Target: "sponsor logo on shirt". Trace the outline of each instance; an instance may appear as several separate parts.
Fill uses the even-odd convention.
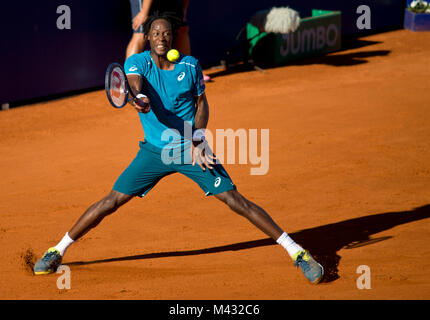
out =
[[[180,81],[182,81],[185,76],[185,72],[181,72],[178,76],[177,80]]]
[[[129,72],[130,70],[132,72],[137,70],[138,68],[136,66],[132,66],[134,67],[129,68]]]

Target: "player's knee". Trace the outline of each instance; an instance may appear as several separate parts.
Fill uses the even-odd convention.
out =
[[[103,208],[102,212],[107,215],[108,214],[112,213],[116,211],[118,207],[114,199],[109,198],[105,198],[102,203],[102,208]]]
[[[236,190],[231,190],[233,191],[226,192],[220,197],[220,201],[221,200],[227,204],[232,210],[242,215],[245,215],[249,210],[249,204],[247,200]]]
[[[116,196],[111,193],[100,201],[100,208],[101,206],[100,214],[104,216],[110,214],[114,212],[118,209],[120,205],[119,206],[120,201],[119,200]]]

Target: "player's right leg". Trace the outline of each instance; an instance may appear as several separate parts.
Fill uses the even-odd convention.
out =
[[[114,212],[121,206],[126,203],[135,196],[142,197],[146,194],[164,177],[174,172],[171,168],[163,163],[160,156],[160,151],[145,141],[139,143],[140,149],[136,156],[126,169],[122,173],[114,184],[113,189],[108,195],[88,208],[71,229],[55,247],[49,249],[39,261],[35,264],[34,271],[35,274],[48,274],[56,271],[57,267],[61,264],[62,258],[67,248],[74,242],[100,223],[106,216]]]
[[[121,206],[129,201],[133,196],[124,194],[114,190],[112,190],[108,195],[104,197],[99,201],[90,206],[78,220],[68,233],[68,236],[75,241],[79,239],[91,229],[97,226],[107,215],[111,214],[117,210]]]
[[[91,229],[95,227],[108,215],[113,213],[121,206],[129,201],[133,196],[128,195],[112,190],[111,192],[100,200],[89,207],[70,230],[56,246],[48,249],[44,254],[41,259],[36,262],[33,269],[34,273],[37,275],[49,274],[55,272],[58,267],[61,263],[66,250],[73,242],[77,240],[85,234]]]

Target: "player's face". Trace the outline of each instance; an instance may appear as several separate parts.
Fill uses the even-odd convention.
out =
[[[148,37],[152,51],[156,53],[157,55],[161,56],[165,56],[170,49],[171,49],[173,38],[172,30],[171,26],[169,22],[163,19],[158,19],[153,22],[150,29]]]

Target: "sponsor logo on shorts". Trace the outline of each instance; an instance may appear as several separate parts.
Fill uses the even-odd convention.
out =
[[[178,76],[177,80],[180,81],[182,81],[185,76],[185,72],[181,72]]]
[[[136,66],[132,66],[134,67],[129,68],[129,72],[130,70],[132,72],[137,70],[138,68]]]
[[[221,182],[221,178],[219,177],[218,176],[215,180],[214,186],[217,187],[219,186]]]

